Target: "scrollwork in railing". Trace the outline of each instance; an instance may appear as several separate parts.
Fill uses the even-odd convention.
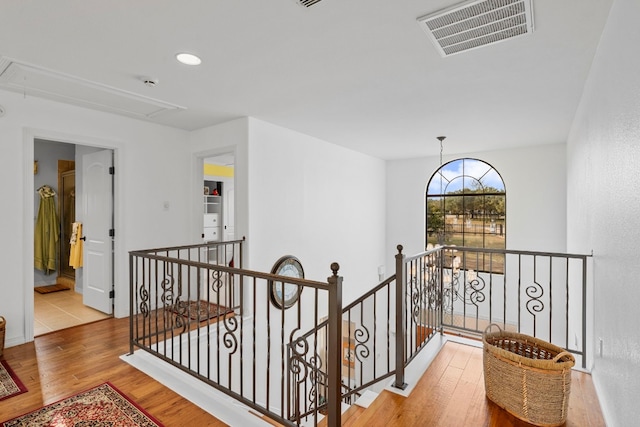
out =
[[[526,287],[525,292],[529,299],[526,303],[526,307],[528,312],[535,318],[537,313],[541,313],[544,309],[544,304],[541,299],[544,295],[544,291],[542,286],[534,280],[533,285]]]
[[[294,382],[293,387],[294,396],[301,396],[304,401],[298,401],[294,399],[293,403],[296,408],[301,405],[302,412],[309,414],[325,404],[326,391],[321,391],[322,387],[326,388],[327,384],[327,375],[322,369],[323,366],[322,359],[318,353],[312,351],[309,341],[309,337],[301,337],[295,338],[291,337],[290,344],[288,345],[289,353],[288,369]],[[305,397],[299,394],[302,385],[308,381],[309,388]]]
[[[453,312],[454,302],[461,301],[467,305],[472,305],[478,308],[480,303],[484,302],[487,296],[483,293],[486,285],[484,279],[477,274],[474,270],[464,270],[460,269],[460,257],[454,256],[450,268],[446,268],[443,277],[442,308],[448,312]]]
[[[166,308],[175,306],[174,295],[174,282],[172,264],[170,263],[165,263],[165,276],[162,280],[160,284],[162,291],[161,297],[161,301]]]
[[[412,313],[412,317],[415,324],[419,322],[422,305],[423,297],[424,292],[422,292],[419,285],[416,280],[411,280],[412,285],[411,288]]]
[[[230,350],[230,354],[234,354],[238,348],[238,339],[234,333],[238,330],[239,323],[236,316],[226,316],[223,320],[223,324],[226,330],[223,336],[223,342],[226,348]]]
[[[412,306],[411,313],[413,323],[419,324],[423,315],[424,309],[436,309],[439,293],[438,289],[437,270],[434,263],[436,259],[431,255],[423,257],[419,264],[419,268],[414,264],[408,277],[409,283],[408,291],[410,294]]]
[[[160,283],[160,287],[162,290],[160,297],[163,307],[164,319],[166,327],[173,328],[186,328],[186,324],[185,320],[188,313],[185,314],[188,309],[185,305],[180,303],[181,289],[175,289],[175,281],[173,271],[173,263],[165,262],[164,264],[165,276]]]
[[[439,285],[439,270],[431,269],[424,287],[423,292],[423,296],[425,299],[425,306],[430,309],[435,310],[439,308],[442,300],[442,296],[440,292]]]
[[[309,359],[308,364],[309,379],[312,384],[307,397],[308,404],[306,409],[309,411],[323,404],[323,400],[326,395],[326,390],[323,395],[319,390],[322,386],[326,387],[327,381],[327,375],[321,370],[322,366],[322,361],[318,354],[316,354]],[[307,367],[306,362],[303,366]]]
[[[224,283],[224,274],[226,274],[221,271],[217,270],[210,270],[209,274],[211,279],[210,283],[210,287],[213,292],[217,292],[223,287]]]
[[[174,327],[182,329],[181,333],[186,331],[187,325],[187,320],[189,316],[189,306],[188,302],[182,302],[179,297],[178,297],[172,309],[175,314],[174,321]]]
[[[356,359],[362,363],[366,359],[370,356],[370,351],[367,345],[370,338],[370,335],[368,330],[364,325],[360,325],[360,328],[357,328],[354,333],[354,337],[356,341],[355,349],[355,353]]]
[[[474,304],[477,308],[480,303],[484,302],[486,297],[483,291],[485,287],[485,280],[473,273],[473,278],[466,281],[465,284],[465,293],[467,293],[468,297],[469,304]]]
[[[457,282],[452,281],[448,286],[443,285],[441,300],[442,302],[442,309],[446,312],[451,312],[453,309],[453,303],[458,299],[457,295],[457,291],[455,288],[455,283]]]
[[[150,295],[144,284],[142,284],[139,289],[139,293],[140,299],[139,307],[140,313],[142,313],[144,318],[149,317],[150,313],[150,307],[149,303]],[[135,285],[138,286],[138,284]]]
[[[293,375],[297,384],[304,382],[307,378],[308,374],[308,368],[304,358],[309,349],[309,345],[306,339],[300,337],[295,339],[290,347],[293,354],[291,356],[289,362],[289,370]]]
[[[440,290],[440,269],[436,267],[440,264],[440,252],[424,255],[421,259],[412,261],[412,265],[411,270],[408,274],[408,281],[409,285],[408,290],[410,293],[412,304],[412,319],[415,324],[420,324],[425,309],[435,310],[440,308],[442,297]]]
[[[294,398],[293,407],[301,409],[305,413],[313,412],[316,408],[322,404],[322,400],[326,394],[323,395],[319,390],[321,386],[326,386],[326,374],[322,370],[322,358],[316,353],[310,353],[310,343],[307,341],[308,337],[299,337],[292,340],[288,346],[290,351],[288,365],[288,369],[294,382],[293,390]],[[306,396],[300,393],[301,387],[306,381],[309,381],[310,386]],[[302,396],[302,401],[297,400]]]

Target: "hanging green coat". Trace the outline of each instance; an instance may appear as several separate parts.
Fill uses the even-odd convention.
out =
[[[44,185],[38,191],[41,197],[34,235],[34,264],[35,268],[43,271],[48,274],[56,270],[57,250],[59,235],[59,227],[57,213],[55,205],[55,192],[51,187]]]

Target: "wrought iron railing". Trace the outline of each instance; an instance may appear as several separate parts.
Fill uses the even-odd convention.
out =
[[[435,335],[448,333],[478,337],[489,323],[498,323],[505,329],[533,335],[570,350],[586,363],[586,290],[587,256],[580,255],[451,247],[438,247],[407,258],[399,245],[396,257],[396,273],[342,309],[341,282],[336,263],[331,266],[332,274],[325,283],[245,270],[242,263],[242,240],[184,247],[131,252],[131,351],[140,348],[179,368],[270,418],[286,426],[317,425],[325,415],[329,426],[340,426],[341,401],[350,404],[365,390],[390,377],[395,387],[406,388],[405,369]],[[302,290],[298,302],[289,308],[275,307],[269,294],[274,286],[298,286]]]
[[[405,272],[409,298],[416,325],[434,323],[444,332],[479,337],[490,323],[499,324],[503,329],[534,336],[566,349],[581,359],[582,366],[586,369],[586,313],[588,256],[561,253],[486,249],[447,246],[436,248],[406,259]]]
[[[582,359],[582,366],[586,368],[586,300],[587,256],[555,253],[480,249],[449,246],[432,248],[422,253],[408,257],[402,254],[403,246],[398,246],[395,274],[344,308],[342,316],[342,341],[341,380],[344,385],[342,395],[343,401],[349,404],[351,398],[384,379],[394,376],[393,387],[406,388],[404,370],[436,334],[445,333],[478,338],[490,323],[497,323],[507,330],[528,334],[551,342],[570,351]],[[308,398],[308,409],[299,415],[313,414],[326,390],[322,339],[327,322],[299,337],[290,347],[290,357],[295,360],[301,374],[289,386]],[[478,266],[490,267],[489,271],[475,270]]]
[[[339,317],[341,322],[339,377],[341,385],[340,399],[347,404],[352,404],[364,389],[394,374],[393,351],[395,339],[393,335],[393,294],[395,286],[395,275],[383,282],[357,300],[345,307]],[[301,335],[289,345],[289,359],[295,373],[290,378],[289,388],[300,403],[300,412],[295,415],[296,421],[301,422],[307,417],[316,417],[318,411],[325,409],[325,397],[329,394],[327,352],[326,338],[329,334],[330,321],[325,319],[321,323],[306,333]]]
[[[442,267],[443,274],[441,311],[443,328],[462,333],[480,334],[491,323],[497,323],[504,329],[531,335],[557,345],[570,351],[581,361],[582,367],[586,369],[587,311],[587,286],[588,256],[560,253],[468,248],[449,246],[443,248]]]
[[[241,402],[248,407],[284,425],[297,426],[296,416],[305,406],[297,403],[297,397],[292,395],[288,385],[296,367],[288,363],[287,346],[304,331],[316,328],[326,316],[337,320],[341,307],[341,278],[337,276],[338,266],[332,264],[333,274],[325,283],[242,269],[242,241],[236,241],[130,252],[130,352],[141,349],[182,370]],[[326,408],[329,425],[339,425],[341,384],[332,382],[340,376],[336,363],[328,363],[326,382],[328,390],[321,405]],[[272,289],[283,289],[287,286],[299,286],[301,290],[298,303],[289,308],[274,305],[271,296]],[[339,360],[340,322],[333,322],[329,327],[325,343],[330,349],[326,360]]]

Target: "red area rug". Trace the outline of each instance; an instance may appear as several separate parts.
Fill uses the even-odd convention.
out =
[[[0,360],[0,401],[4,400],[22,393],[26,392],[27,388],[23,384],[16,375],[5,360]]]
[[[162,424],[153,418],[135,403],[124,395],[110,383],[105,383],[94,388],[62,400],[8,421],[3,422],[0,426],[5,427],[30,426],[65,427],[77,426],[106,427],[162,427]]]
[[[187,317],[193,320],[198,320],[202,321],[215,318],[232,312],[234,311],[229,308],[205,301],[200,301],[180,301],[174,309],[173,311],[177,314]]]

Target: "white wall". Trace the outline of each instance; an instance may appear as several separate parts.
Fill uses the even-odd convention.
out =
[[[331,275],[330,264],[337,261],[341,266],[340,273],[344,278],[343,301],[349,302],[378,283],[377,267],[384,259],[385,190],[385,165],[382,161],[294,131],[251,118],[243,118],[194,132],[190,135],[192,156],[201,158],[233,150],[235,155],[236,238],[247,237],[245,267],[260,271],[270,271],[273,264],[284,254],[296,255],[301,261],[308,279],[324,281]],[[202,165],[194,161],[194,183]],[[201,215],[193,219],[195,229],[201,229]],[[201,190],[193,197],[201,200]]]
[[[348,303],[378,283],[377,266],[384,262],[385,198],[385,163],[381,160],[287,129],[251,118],[249,125],[249,202],[250,256],[252,268],[262,271],[269,271],[276,260],[283,255],[290,254],[299,258],[305,270],[306,278],[324,282],[331,275],[330,264],[337,261],[341,266],[339,274],[343,277],[343,302]]]
[[[492,165],[501,175],[507,190],[507,248],[516,250],[565,251],[566,221],[566,175],[565,171],[566,147],[563,143],[514,149],[449,155],[443,158],[443,162],[465,157],[480,159]],[[405,255],[410,256],[424,250],[425,210],[425,192],[427,183],[439,166],[439,157],[391,161],[387,162],[387,234],[386,247],[387,273],[394,273],[393,256],[397,253],[395,249],[398,244],[403,245]],[[454,145],[454,140],[444,144]]]
[[[570,251],[593,252],[594,278],[594,336],[596,357],[593,378],[609,427],[637,425],[638,404],[637,399],[640,394],[640,334],[638,330],[637,304],[640,299],[638,251],[640,206],[640,172],[640,57],[635,53],[640,42],[640,28],[637,24],[637,18],[640,14],[640,3],[636,0],[616,0],[613,4],[583,95],[568,143],[568,247]],[[602,339],[602,355],[599,354],[599,339]]]
[[[128,315],[128,250],[184,243],[188,228],[189,199],[184,190],[188,185],[189,153],[184,148],[189,136],[186,132],[109,114],[79,108],[0,90],[0,103],[6,110],[6,115],[0,119],[0,176],[5,184],[2,189],[2,198],[10,208],[4,210],[0,233],[3,237],[0,247],[0,267],[5,276],[0,284],[0,314],[7,319],[6,347],[29,341],[33,334],[33,318],[28,314],[33,308],[33,184],[33,139],[38,138],[87,145],[94,145],[115,149],[116,181],[116,251],[115,256],[116,316]],[[170,201],[170,210],[163,211],[163,201]]]

